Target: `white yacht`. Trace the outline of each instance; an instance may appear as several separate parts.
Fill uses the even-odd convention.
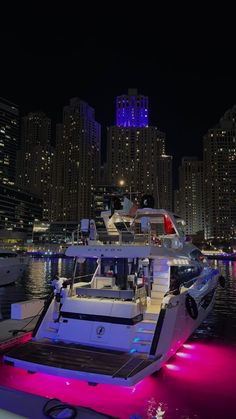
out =
[[[28,263],[28,258],[29,257],[18,254],[15,252],[10,250],[4,249],[0,249],[0,286],[2,286],[7,285],[16,281],[23,273]]]
[[[61,305],[53,297],[46,305],[34,332],[32,340],[10,351],[4,358],[5,363],[34,372],[42,372],[86,381],[90,384],[107,383],[124,386],[132,386],[147,376],[160,369],[187,339],[205,318],[213,307],[216,288],[219,281],[219,271],[211,268],[200,251],[184,235],[183,222],[179,217],[165,210],[144,207],[131,216],[134,211],[118,210],[114,212],[106,211],[101,214],[101,219],[96,223],[91,220],[84,232],[84,244],[73,243],[66,249],[66,255],[75,258],[75,273],[77,263],[83,263],[88,258],[96,259],[96,268],[91,280],[74,283],[73,277],[70,286],[64,287]]]

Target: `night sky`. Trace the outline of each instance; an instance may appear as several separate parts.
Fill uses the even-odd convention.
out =
[[[175,167],[183,155],[197,155],[200,159],[202,155],[202,137],[207,130],[215,125],[224,112],[236,103],[236,73],[231,65],[226,53],[222,55],[222,46],[218,43],[213,45],[203,40],[201,45],[183,44],[180,40],[161,43],[154,31],[146,33],[145,37],[126,37],[128,27],[124,27],[120,32],[114,31],[102,35],[97,24],[96,28],[67,30],[64,34],[57,31],[46,32],[41,31],[7,32],[1,33],[1,53],[4,58],[0,67],[0,96],[19,104],[22,115],[33,110],[43,110],[57,122],[61,121],[62,107],[68,103],[70,97],[78,96],[95,108],[96,118],[103,126],[103,141],[105,145],[106,132],[105,127],[115,123],[115,96],[128,92],[128,88],[138,88],[139,92],[149,96],[150,124],[158,126],[167,135],[167,153],[175,156]]]

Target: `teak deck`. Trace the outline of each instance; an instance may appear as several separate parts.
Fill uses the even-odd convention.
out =
[[[63,369],[90,373],[108,375],[114,377],[118,377],[126,379],[134,375],[154,362],[157,359],[148,359],[141,355],[131,355],[127,353],[117,351],[107,350],[90,347],[85,347],[72,344],[58,343],[54,343],[42,341],[30,341],[9,351],[5,356],[11,358],[11,362],[7,360],[4,362],[14,365],[14,359],[36,364]]]

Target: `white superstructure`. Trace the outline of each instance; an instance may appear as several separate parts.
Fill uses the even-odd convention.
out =
[[[218,281],[219,272],[210,268],[199,250],[185,239],[182,219],[167,211],[148,208],[138,209],[135,216],[131,216],[123,211],[103,211],[101,221],[93,229],[92,236],[86,231],[86,240],[82,240],[83,245],[75,242],[67,249],[66,254],[75,258],[75,273],[77,260],[81,264],[88,258],[95,258],[97,262],[96,268],[91,280],[86,283],[86,277],[80,282],[74,284],[73,277],[69,287],[63,289],[58,323],[53,322],[57,302],[53,299],[47,304],[35,330],[33,340],[12,351],[5,356],[5,362],[32,371],[39,371],[84,380],[91,383],[109,383],[119,385],[130,386],[159,369],[176,351],[193,332],[207,315],[213,306],[215,291]]]

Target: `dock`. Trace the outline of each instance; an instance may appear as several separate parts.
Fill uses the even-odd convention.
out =
[[[28,318],[19,320],[13,319],[8,319],[0,321],[0,353],[2,353],[16,345],[20,343],[27,342],[32,336],[32,332],[38,320],[39,316],[35,316]]]
[[[118,418],[94,410],[88,407],[67,405],[69,404],[54,399],[54,401],[43,397],[8,388],[2,387],[0,385],[0,398],[1,404],[0,413],[0,417],[13,419],[17,418],[27,419],[25,418],[34,419],[42,419],[49,416],[44,414],[44,409],[47,404],[49,409],[49,407],[56,406],[62,403],[64,404],[64,408],[57,410],[58,417],[70,417],[88,419],[105,419],[109,417],[111,418],[118,419]],[[71,416],[73,412],[75,416]]]
[[[26,342],[32,337],[32,332],[36,325],[44,306],[44,300],[37,299],[29,300],[11,304],[11,318],[0,321],[0,354],[11,348],[21,343]]]

